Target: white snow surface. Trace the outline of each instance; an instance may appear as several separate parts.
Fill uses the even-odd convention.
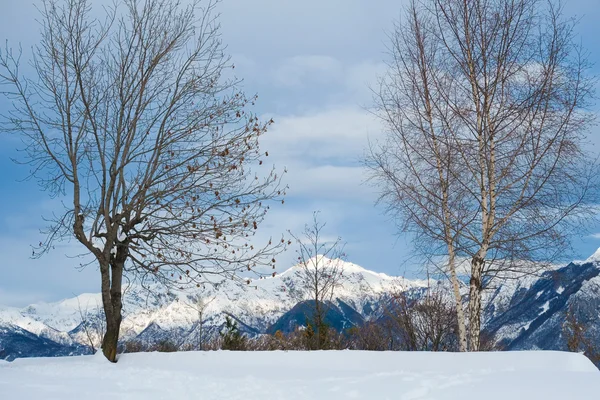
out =
[[[581,354],[555,352],[456,353],[333,351],[304,352],[217,352],[143,353],[121,355],[117,364],[108,363],[102,355],[58,358],[19,359],[11,363],[0,363],[0,384],[3,399],[83,399],[87,400],[122,399],[136,400],[181,399],[233,399],[256,400],[281,399],[369,399],[506,400],[523,399],[534,400],[597,399],[600,392],[600,372]]]
[[[543,304],[542,309],[539,314],[540,315],[545,313],[549,310],[550,306],[550,302],[548,301],[547,301]]]

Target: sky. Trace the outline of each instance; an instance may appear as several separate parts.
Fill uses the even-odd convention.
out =
[[[311,218],[313,211],[320,211],[320,220],[327,223],[324,234],[332,239],[340,235],[346,243],[347,260],[369,269],[393,275],[421,276],[424,272],[411,256],[410,238],[398,236],[394,223],[376,203],[377,189],[365,183],[366,176],[360,161],[369,142],[382,137],[384,129],[369,111],[372,101],[370,88],[385,71],[387,36],[396,20],[401,17],[403,1],[397,0],[224,0],[220,5],[222,33],[246,92],[259,94],[257,112],[276,121],[260,145],[269,151],[271,162],[288,169],[286,182],[290,187],[284,206],[273,208],[260,230],[260,235],[278,237],[287,230],[298,233]],[[81,248],[74,241],[58,244],[55,250],[40,259],[31,259],[31,245],[40,241],[39,229],[44,227],[44,218],[60,205],[39,189],[34,181],[26,180],[29,169],[10,160],[18,157],[19,139],[12,135],[0,134],[0,293],[0,305],[22,306],[39,301],[55,301],[81,293],[99,291],[101,277],[94,265],[79,270]],[[35,0],[0,0],[0,42],[23,47],[25,58],[29,58],[29,49],[39,38]],[[597,0],[565,0],[566,14],[580,18],[577,31],[585,48],[590,51],[594,74],[600,75],[600,8]],[[600,233],[576,239],[575,243],[578,256],[585,258],[600,247]],[[278,268],[281,272],[291,266],[295,257],[293,250],[279,257]],[[592,142],[600,143],[600,130],[591,131]],[[0,98],[0,114],[11,105]]]

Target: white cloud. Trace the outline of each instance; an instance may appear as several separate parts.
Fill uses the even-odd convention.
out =
[[[342,63],[336,59],[330,56],[308,55],[306,56],[297,56],[286,59],[279,65],[274,70],[271,75],[278,84],[285,86],[300,86],[304,84],[308,81],[330,84],[342,80],[344,71]]]
[[[380,136],[382,129],[380,122],[370,113],[356,106],[348,106],[298,115],[273,116],[275,123],[263,140],[262,146],[272,152],[275,158],[294,159],[301,161],[323,162],[340,159],[347,163],[354,163],[360,159],[367,144],[368,140]]]
[[[303,90],[309,90],[313,88],[321,93],[320,100],[335,104],[355,104],[370,103],[372,97],[371,88],[375,86],[378,78],[382,76],[386,69],[386,65],[382,62],[375,62],[367,59],[352,63],[344,62],[330,55],[298,55],[281,60],[273,68],[258,68],[254,65],[244,70],[259,75],[258,78],[264,83],[290,89]],[[245,64],[250,65],[250,61]]]
[[[369,140],[376,138],[381,134],[381,125],[373,115],[355,106],[338,108],[301,115],[273,116],[276,122],[263,140],[261,146],[268,151],[270,160],[279,166],[285,166],[288,171],[286,182],[290,185],[289,195],[350,201],[355,200],[372,202],[374,198],[372,191],[368,186],[361,184],[367,179],[362,164],[362,159]]]
[[[365,171],[360,167],[342,167],[327,165],[314,167],[291,169],[290,178],[293,182],[288,193],[292,196],[298,195],[318,197],[324,199],[343,199],[347,200],[362,199],[365,197],[360,190],[360,186],[364,179],[363,172]]]

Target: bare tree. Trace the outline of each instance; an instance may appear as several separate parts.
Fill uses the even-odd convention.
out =
[[[299,237],[289,233],[295,240],[298,246],[298,259],[300,271],[299,276],[300,287],[294,288],[300,300],[309,299],[313,304],[313,310],[312,321],[317,332],[317,348],[322,349],[326,346],[328,329],[325,321],[327,314],[331,307],[335,290],[343,285],[344,278],[343,261],[345,259],[344,246],[339,236],[334,241],[329,241],[321,235],[326,224],[318,221],[318,212],[313,212],[313,223],[305,225],[304,233]]]
[[[597,331],[598,315],[596,311],[598,304],[598,294],[600,294],[600,284],[592,280],[587,282],[581,289],[580,292],[584,296],[572,296],[569,301],[568,305],[561,314],[562,324],[562,329],[560,333],[560,338],[563,345],[569,351],[582,353],[592,361],[596,366],[600,365],[600,346],[597,339]]]
[[[99,304],[96,303],[94,308],[90,311],[89,304],[86,304],[85,308],[82,308],[78,297],[78,310],[81,321],[81,328],[85,337],[84,338],[92,353],[96,352],[98,346],[101,342],[106,330],[106,326],[102,310]]]
[[[373,178],[382,186],[381,199],[398,219],[403,230],[413,233],[422,252],[430,257],[445,252],[450,261],[444,272],[449,272],[453,284],[462,351],[466,348],[463,335],[469,327],[469,350],[479,350],[481,292],[497,279],[507,279],[538,272],[544,262],[522,262],[527,260],[551,262],[567,255],[573,235],[581,232],[595,213],[594,206],[598,193],[597,159],[585,150],[585,133],[594,117],[586,108],[595,83],[587,75],[588,65],[583,51],[575,42],[574,21],[563,19],[560,5],[544,0],[437,0],[422,2],[415,0],[407,8],[406,19],[392,35],[390,72],[381,82],[377,98],[378,113],[388,128],[388,143],[372,147],[367,163],[371,168]],[[456,275],[456,256],[470,259],[469,320],[467,325],[461,315],[462,303]]]
[[[577,315],[579,314],[576,306],[571,305],[564,313],[564,321],[562,325],[562,330],[561,335],[564,339],[568,351],[582,353],[591,360],[594,364],[599,365],[600,363],[600,349],[597,343],[593,338],[589,331],[590,326],[589,321],[582,321],[581,315]]]
[[[211,274],[238,280],[236,272],[274,265],[272,254],[282,248],[284,241],[271,241],[255,248],[251,240],[273,200],[283,201],[284,189],[279,187],[281,178],[274,169],[260,170],[267,152],[259,148],[259,139],[273,121],[262,122],[248,110],[257,98],[244,96],[237,78],[228,78],[233,67],[221,39],[215,0],[192,0],[188,6],[166,0],[118,0],[102,21],[92,18],[90,0],[43,0],[41,10],[41,42],[33,49],[32,78],[22,75],[20,53],[7,49],[0,56],[0,79],[15,108],[6,117],[7,130],[23,135],[25,159],[42,188],[63,199],[64,210],[53,215],[46,239],[34,253],[39,257],[58,240],[75,236],[99,266],[107,332],[101,345],[106,358],[115,363],[122,308],[122,281],[125,274],[141,282],[156,281],[182,288],[199,285]]]
[[[210,304],[216,297],[208,299],[199,295],[195,295],[197,296],[192,296],[190,301],[185,303],[186,305],[197,313],[197,321],[195,325],[191,331],[195,331],[196,341],[196,348],[200,350],[205,350],[205,345],[207,341],[206,333],[204,329],[205,316],[205,312],[207,308]]]
[[[431,63],[435,62],[435,46],[424,26],[426,22],[413,2],[407,10],[407,20],[404,25],[398,25],[391,38],[392,42],[388,76],[381,80],[376,99],[378,114],[388,127],[388,135],[385,143],[371,146],[366,161],[372,179],[380,190],[379,202],[387,204],[387,212],[398,219],[399,230],[413,234],[415,247],[430,261],[439,255],[448,255],[448,259],[442,269],[449,274],[455,299],[455,308],[458,318],[460,351],[467,351],[467,340],[460,285],[456,269],[457,237],[469,222],[468,216],[461,213],[464,197],[456,177],[458,173],[450,130],[440,125],[438,111],[435,107],[441,100],[433,82]]]
[[[353,350],[384,351],[387,350],[400,350],[393,345],[396,343],[389,321],[385,322],[377,321],[366,321],[364,324],[350,328],[348,331],[349,341],[349,347]]]
[[[396,328],[395,332],[400,336],[402,349],[409,351],[456,351],[458,343],[456,334],[458,325],[456,319],[456,315],[446,294],[446,289],[439,285],[428,287],[423,295],[409,291],[402,291],[392,294],[392,304],[386,311],[386,315],[391,319]]]

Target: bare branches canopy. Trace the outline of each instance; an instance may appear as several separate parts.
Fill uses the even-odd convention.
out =
[[[469,305],[470,349],[478,350],[481,291],[498,277],[509,278],[532,272],[540,263],[522,263],[517,260],[555,260],[570,249],[570,240],[594,215],[598,192],[598,173],[596,159],[586,151],[586,131],[594,120],[587,107],[593,94],[594,81],[589,78],[585,53],[578,45],[574,31],[575,21],[563,18],[560,4],[542,0],[478,0],[468,1],[438,0],[423,2],[415,0],[406,9],[405,17],[391,35],[389,72],[380,82],[376,97],[377,111],[387,127],[387,141],[372,146],[367,162],[375,182],[381,185],[381,200],[398,220],[400,229],[413,233],[417,247],[426,255],[450,255],[448,269],[456,289],[457,313],[462,309],[455,273],[455,256],[462,256],[471,259]]]
[[[265,165],[268,153],[259,147],[259,139],[273,121],[260,121],[250,110],[257,97],[243,94],[220,36],[216,0],[195,0],[186,6],[167,0],[123,0],[104,10],[104,19],[95,19],[89,0],[44,0],[40,9],[41,41],[34,49],[30,69],[20,64],[20,53],[7,49],[0,54],[0,79],[15,108],[6,117],[9,130],[23,135],[25,160],[42,187],[52,195],[64,198],[65,207],[49,227],[47,239],[36,252],[41,255],[57,240],[74,236],[98,261],[102,278],[103,303],[108,325],[102,350],[114,362],[121,315],[121,281],[124,273],[143,281],[149,279],[182,287],[201,284],[212,273],[236,279],[236,272],[274,265],[272,254],[285,245],[282,239],[256,247],[250,241],[274,199],[281,202],[286,189],[280,186],[281,174]]]

